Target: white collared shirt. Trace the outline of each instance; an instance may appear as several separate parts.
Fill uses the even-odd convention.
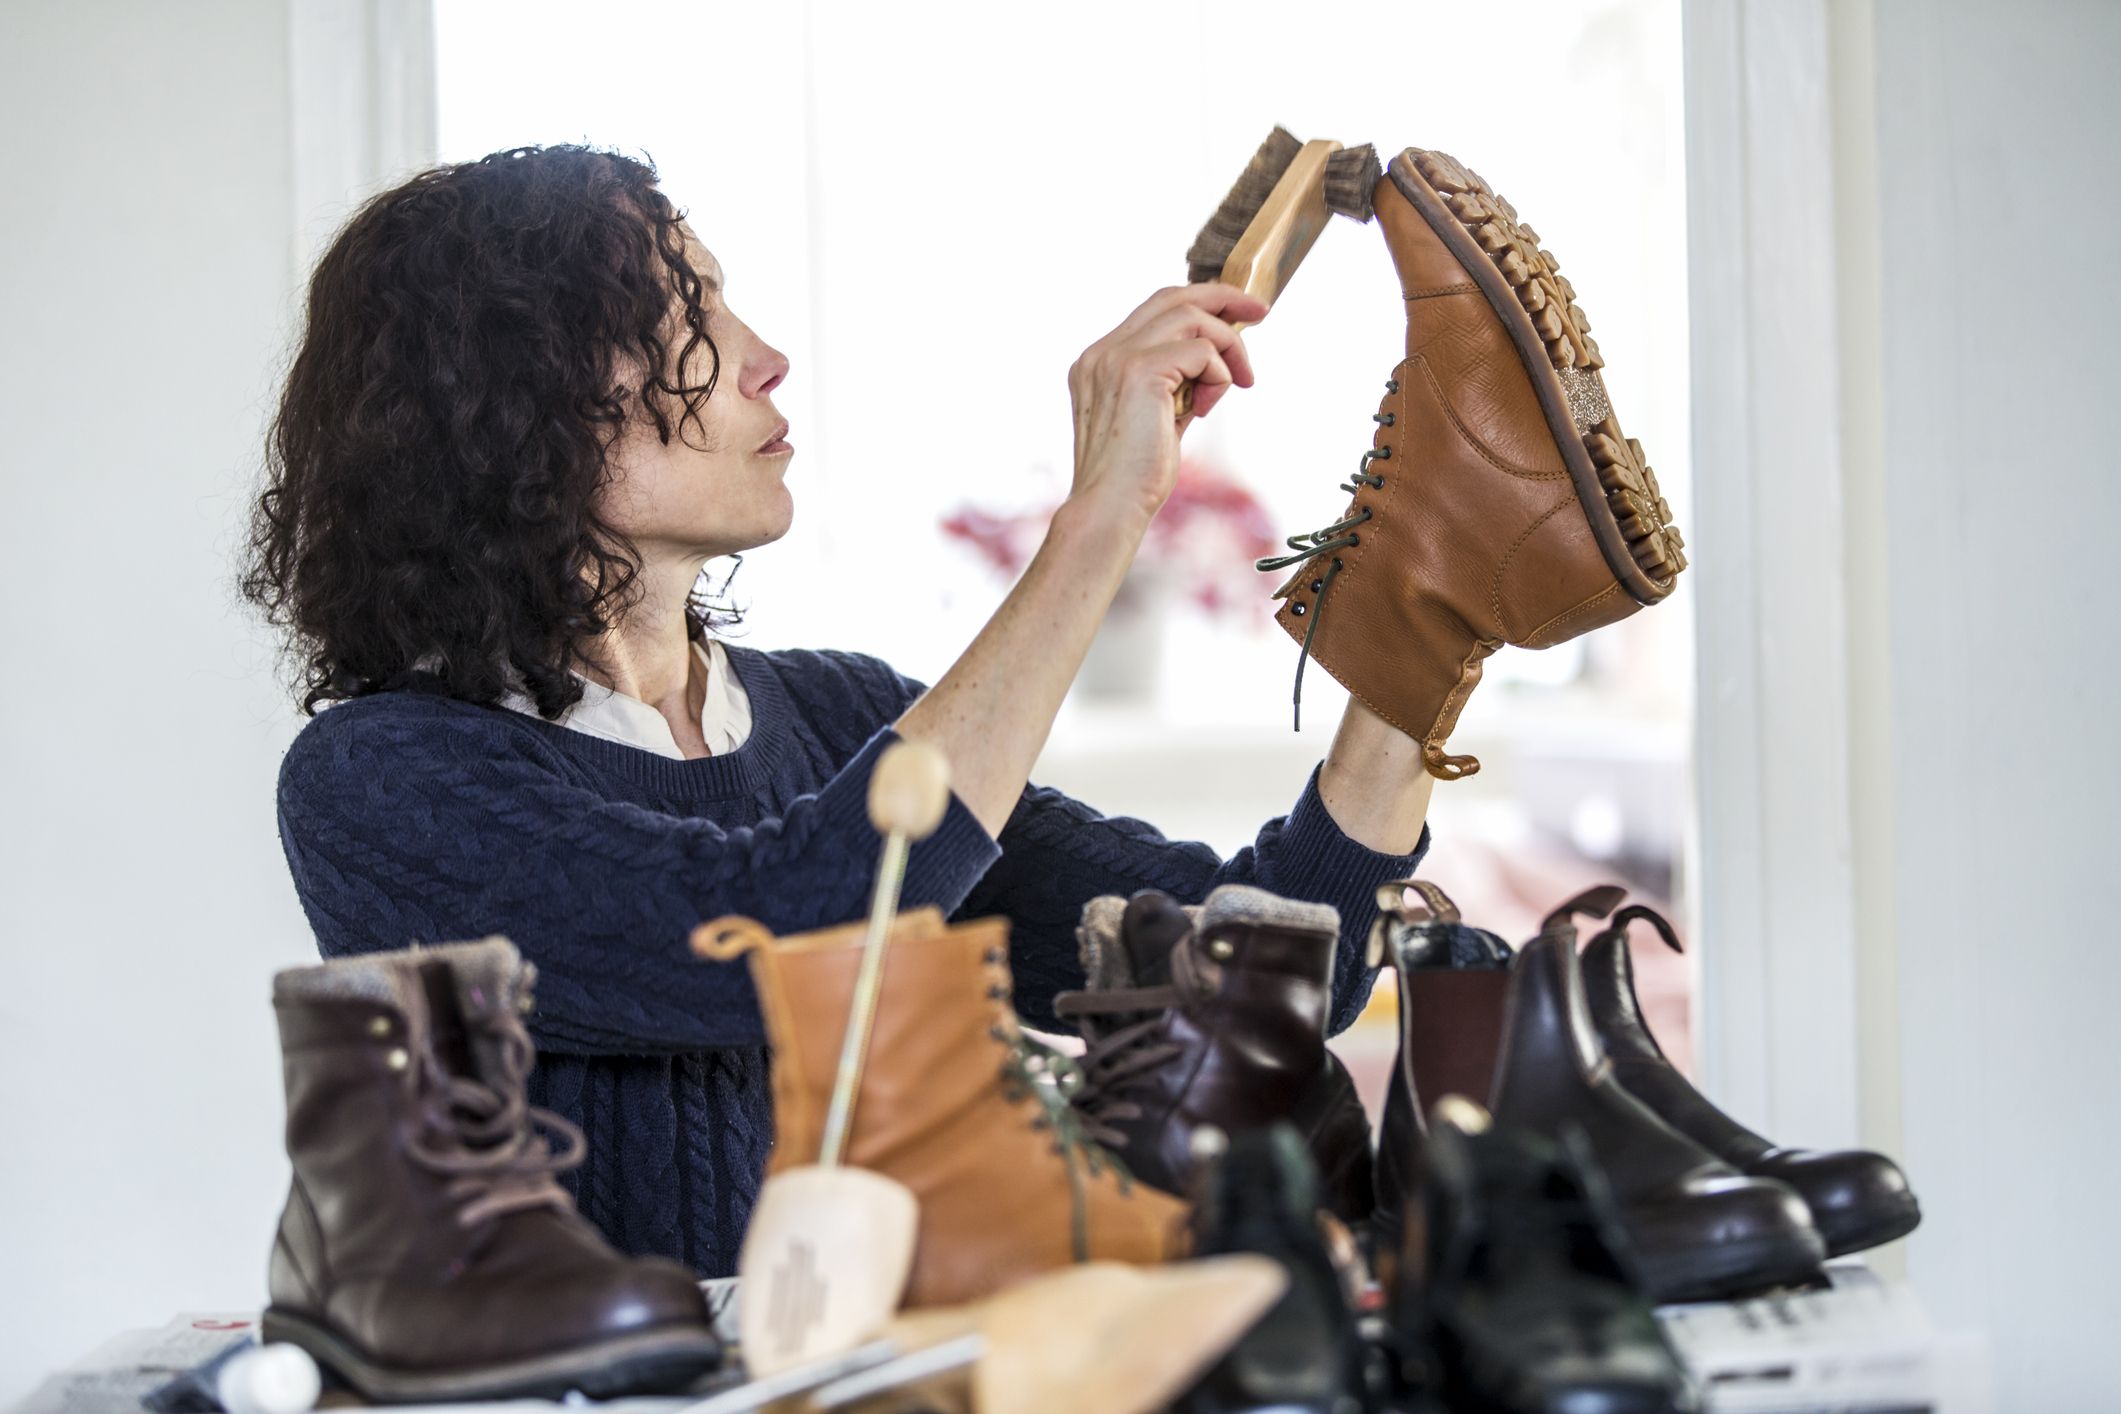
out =
[[[664,716],[648,704],[575,673],[583,685],[583,698],[559,717],[556,724],[600,738],[679,760],[685,759]],[[708,677],[700,724],[703,739],[712,755],[724,755],[740,747],[751,733],[752,717],[748,693],[732,668],[722,643],[710,639],[704,645],[695,642],[694,649],[707,666]],[[503,697],[501,707],[537,716],[536,704],[526,695],[518,692]]]

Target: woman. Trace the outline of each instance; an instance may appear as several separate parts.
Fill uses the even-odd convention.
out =
[[[983,631],[931,689],[855,651],[756,651],[714,641],[696,587],[708,559],[769,544],[790,528],[788,429],[770,399],[789,367],[721,298],[722,270],[640,163],[580,147],[522,148],[427,172],[366,203],[316,266],[304,333],[275,418],[243,589],[288,636],[310,720],[285,757],[278,793],[280,831],[298,893],[325,956],[503,932],[540,968],[532,1098],[584,1127],[590,1157],[571,1179],[583,1210],[624,1250],[670,1255],[711,1276],[730,1272],[772,1136],[763,1026],[745,968],[693,960],[685,940],[698,921],[734,910],[788,933],[861,917],[877,848],[864,813],[868,777],[880,751],[899,737],[933,742],[951,761],[954,795],[940,829],[910,851],[903,905],[1011,918],[1017,1006],[1031,1024],[1058,1030],[1053,994],[1083,982],[1072,933],[1086,899],[1154,887],[1195,902],[1217,883],[1239,880],[1343,910],[1334,1029],[1351,1022],[1372,986],[1360,944],[1376,884],[1411,871],[1425,848],[1429,781],[1414,742],[1355,705],[1291,811],[1230,860],[1026,781],[1058,709],[1152,517],[1173,487],[1182,432],[1253,375],[1231,320],[1258,321],[1263,304],[1222,283],[1158,290],[1070,368],[1077,442],[1073,487],[1040,551]],[[1192,416],[1173,421],[1174,391],[1197,377]]]

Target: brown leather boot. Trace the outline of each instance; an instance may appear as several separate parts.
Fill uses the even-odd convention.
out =
[[[1672,1127],[1623,1087],[1593,1025],[1576,952],[1575,915],[1607,915],[1624,894],[1617,886],[1590,890],[1562,904],[1514,957],[1495,935],[1461,925],[1456,909],[1433,885],[1423,885],[1424,904],[1384,908],[1375,929],[1396,968],[1401,990],[1401,1038],[1379,1153],[1389,1155],[1395,1202],[1380,1201],[1380,1230],[1388,1233],[1421,1164],[1424,1108],[1454,1092],[1486,1105],[1496,1122],[1556,1141],[1575,1127],[1612,1188],[1622,1226],[1639,1255],[1642,1279],[1656,1301],[1721,1299],[1815,1276],[1825,1248],[1802,1198],[1785,1183],[1742,1174]]]
[[[580,1162],[582,1137],[565,1119],[525,1105],[524,1083],[534,1052],[520,1015],[530,1007],[534,970],[507,940],[494,939],[346,958],[276,974],[273,995],[282,1043],[292,1184],[272,1253],[262,1338],[295,1342],[374,1403],[558,1396],[573,1388],[595,1397],[678,1388],[720,1364],[721,1350],[693,1273],[666,1259],[622,1257],[579,1213],[553,1174]],[[565,1141],[556,1153],[540,1128]]]
[[[1080,1063],[1086,1082],[1072,1098],[1079,1115],[1147,1183],[1174,1194],[1192,1193],[1192,1132],[1203,1123],[1234,1137],[1285,1120],[1301,1136],[1317,1169],[1323,1205],[1348,1224],[1367,1220],[1372,1206],[1370,1125],[1349,1075],[1326,1045],[1326,1025],[1340,921],[1333,907],[1285,899],[1255,886],[1221,885],[1200,905],[1184,906],[1157,890],[1092,899],[1078,931],[1089,988],[1057,997],[1056,1014],[1076,1021],[1090,1047]]]
[[[1009,1002],[1008,921],[997,916],[946,927],[940,910],[926,907],[901,913],[892,931],[860,1089],[855,1100],[845,1163],[889,1176],[913,1192],[921,1210],[915,1253],[902,1305],[907,1309],[972,1302],[1041,1272],[1088,1260],[1154,1263],[1183,1254],[1186,1205],[1139,1184],[1079,1130],[1055,1081],[1052,1058],[1022,1036]],[[753,920],[725,916],[695,929],[694,950],[720,961],[748,955],[771,1046],[776,1136],[767,1174],[816,1162],[862,950],[862,922],[777,939]]]
[[[1623,1086],[1668,1124],[1743,1173],[1785,1182],[1803,1197],[1832,1257],[1877,1246],[1906,1235],[1920,1223],[1920,1207],[1900,1167],[1882,1153],[1856,1150],[1823,1151],[1782,1147],[1744,1127],[1718,1109],[1670,1064],[1653,1036],[1636,995],[1627,931],[1633,920],[1648,920],[1668,947],[1681,951],[1676,932],[1664,917],[1646,906],[1634,905],[1619,910],[1581,953],[1588,1005],[1601,1042]]]
[[[1533,231],[1478,176],[1444,154],[1409,148],[1393,159],[1374,189],[1374,210],[1398,274],[1408,314],[1406,356],[1387,381],[1373,444],[1344,488],[1353,494],[1347,513],[1321,530],[1289,539],[1292,554],[1259,561],[1262,571],[1297,566],[1277,591],[1277,621],[1305,646],[1296,677],[1299,702],[1304,657],[1313,658],[1378,715],[1422,742],[1427,768],[1444,780],[1473,773],[1478,761],[1442,749],[1487,657],[1505,643],[1543,649],[1620,619],[1668,595],[1685,563],[1679,535],[1639,445],[1622,434],[1598,372],[1604,363],[1569,283]]]

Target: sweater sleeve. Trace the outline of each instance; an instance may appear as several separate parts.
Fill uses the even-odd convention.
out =
[[[322,714],[316,739],[291,749],[280,774],[279,811],[283,847],[323,951],[329,956],[505,932],[539,969],[531,1031],[542,1050],[645,1055],[765,1041],[747,963],[698,960],[688,949],[691,928],[724,912],[746,914],[780,935],[837,924],[866,913],[877,849],[865,804],[870,773],[897,732],[883,725],[825,785],[755,826],[732,828],[612,800],[570,779],[519,733],[498,734],[443,713],[421,720],[416,731],[339,707]],[[1000,849],[954,793],[938,831],[910,848],[902,901],[957,909]]]
[[[1377,973],[1364,959],[1377,885],[1413,874],[1430,846],[1427,824],[1409,854],[1379,853],[1346,836],[1319,795],[1319,767],[1315,765],[1290,812],[1264,823],[1254,841],[1226,859],[1205,842],[1173,841],[1142,819],[1104,814],[1056,789],[1028,783],[999,838],[1000,856],[968,894],[953,919],[1003,913],[1011,920],[1011,960],[1016,1008],[1030,1025],[1053,1031],[1071,1030],[1051,1010],[1056,993],[1085,985],[1076,936],[1083,905],[1095,896],[1160,889],[1184,903],[1199,903],[1221,883],[1248,883],[1288,898],[1334,905],[1342,920],[1329,1029],[1336,1033],[1351,1025],[1369,998]],[[907,706],[927,688],[916,680],[896,675]]]
[[[1000,835],[1001,857],[967,896],[956,917],[1001,913],[1011,918],[1011,960],[1017,1009],[1031,1025],[1057,1031],[1070,1029],[1051,1012],[1055,993],[1085,985],[1075,934],[1084,902],[1103,893],[1127,897],[1142,889],[1161,889],[1183,903],[1199,903],[1221,883],[1249,883],[1287,898],[1333,905],[1341,917],[1329,1031],[1337,1033],[1352,1023],[1369,999],[1377,971],[1364,958],[1378,884],[1413,874],[1430,845],[1426,823],[1413,851],[1403,855],[1377,852],[1349,838],[1332,818],[1318,791],[1319,768],[1315,765],[1292,810],[1263,824],[1253,842],[1226,859],[1206,843],[1171,840],[1142,819],[1106,815],[1056,789],[1029,784]]]

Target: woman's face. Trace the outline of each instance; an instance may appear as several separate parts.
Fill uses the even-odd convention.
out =
[[[774,440],[783,420],[768,396],[786,376],[790,362],[733,314],[723,296],[724,271],[688,227],[681,225],[690,262],[705,284],[700,297],[708,335],[720,353],[720,371],[712,393],[700,404],[698,418],[678,422],[683,410],[677,399],[665,395],[665,415],[673,425],[670,442],[664,443],[641,408],[614,448],[613,475],[601,496],[601,509],[609,524],[630,537],[645,559],[706,559],[770,543],[788,532],[794,505],[785,481],[793,449],[759,450]],[[686,383],[702,383],[715,364],[703,343],[686,366]],[[680,306],[674,306],[671,357],[676,358],[688,337]]]

